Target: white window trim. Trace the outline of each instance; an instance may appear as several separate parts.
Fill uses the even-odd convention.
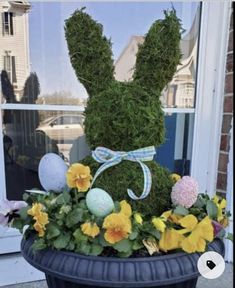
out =
[[[206,192],[211,196],[215,194],[216,190],[217,169],[220,140],[220,133],[221,129],[223,105],[226,61],[230,19],[231,11],[231,0],[226,1],[213,1],[203,2],[202,9],[201,25],[199,49],[198,74],[196,98],[195,124],[194,129],[191,175],[200,182],[200,192]]]
[[[14,13],[10,11],[3,11],[2,14],[2,36],[5,37],[13,37],[15,33],[14,32]],[[5,18],[5,13],[7,13],[8,22],[8,26],[6,25]],[[12,13],[12,27],[11,24],[10,17],[10,13]],[[8,27],[8,33],[6,33],[6,27]],[[13,29],[13,34],[11,34],[11,29]]]

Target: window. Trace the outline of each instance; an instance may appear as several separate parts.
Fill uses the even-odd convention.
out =
[[[15,56],[6,55],[5,57],[4,55],[4,69],[7,73],[10,81],[11,83],[15,83],[17,82],[16,75],[16,71]]]
[[[83,123],[83,118],[79,116],[73,116],[71,120],[71,124],[78,124],[82,125]]]
[[[14,34],[13,27],[13,13],[11,12],[6,12],[2,13],[3,30],[3,32],[2,30],[4,36],[8,35],[12,35]]]
[[[37,175],[37,166],[42,156],[47,152],[53,152],[62,156],[67,163],[79,162],[87,152],[84,143],[84,133],[79,125],[72,124],[70,128],[50,126],[51,121],[70,115],[80,115],[85,111],[87,96],[86,92],[79,82],[70,63],[68,52],[63,32],[64,22],[77,8],[81,8],[83,4],[76,2],[60,2],[48,3],[43,1],[39,3],[34,2],[34,11],[29,10],[29,17],[25,17],[25,24],[36,36],[31,38],[25,30],[26,42],[22,36],[22,54],[14,53],[17,42],[12,41],[12,47],[2,47],[10,50],[6,54],[0,55],[3,68],[7,70],[11,82],[17,82],[17,87],[12,95],[7,95],[5,103],[0,103],[0,198],[7,198],[13,200],[22,199],[22,192],[26,189],[39,186]],[[200,191],[213,191],[213,167],[216,167],[214,153],[211,148],[217,140],[216,133],[220,104],[218,100],[222,93],[221,66],[226,37],[224,32],[227,25],[229,9],[227,4],[221,2],[215,3],[203,1],[201,11],[197,1],[188,3],[183,1],[175,4],[186,30],[182,44],[184,58],[174,78],[165,90],[161,100],[166,115],[165,119],[167,131],[165,146],[159,147],[156,160],[164,166],[183,175],[189,173],[200,181]],[[112,35],[106,35],[114,38],[114,55],[116,60],[121,53],[131,35],[143,35],[154,20],[162,17],[161,12],[163,7],[157,7],[160,3],[140,2],[129,3],[87,3],[88,12],[93,11],[93,18],[101,22]],[[3,35],[13,35],[13,13],[2,13]],[[9,253],[7,245],[2,244],[4,239],[8,242],[11,231],[0,239],[0,253]],[[117,15],[122,26],[116,29],[112,18]],[[27,68],[28,63],[32,63],[32,69],[37,73],[29,75]],[[166,9],[171,8],[171,3],[164,4]],[[14,248],[13,252],[19,249],[18,243]],[[130,14],[136,22],[130,21]],[[129,9],[132,13],[122,13]],[[218,43],[218,35],[223,39]],[[26,44],[29,41],[30,53]],[[23,89],[26,83],[29,89]],[[105,16],[106,21],[99,20]],[[38,30],[34,30],[36,22]],[[20,95],[16,100],[14,95]],[[22,79],[18,75],[25,75]],[[123,65],[129,62],[124,60]],[[148,14],[143,16],[143,11]],[[18,55],[16,60],[13,55]],[[12,91],[10,86],[7,91]],[[77,141],[80,136],[82,141]],[[202,11],[202,22],[200,17]],[[129,66],[125,69],[129,71]],[[156,6],[153,10],[152,5]]]

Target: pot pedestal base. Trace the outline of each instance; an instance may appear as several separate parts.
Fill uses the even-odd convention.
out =
[[[81,284],[74,283],[60,279],[54,277],[49,275],[46,275],[46,279],[48,286],[48,288],[100,288],[104,286],[93,286],[95,285],[90,286]],[[196,286],[198,278],[196,278],[184,282],[180,282],[180,283],[163,286],[161,284],[161,287],[168,288],[196,288]],[[160,288],[160,286],[153,286],[153,288],[156,287]],[[124,287],[129,288],[126,285],[122,287]],[[109,288],[114,288],[112,287],[106,287]]]

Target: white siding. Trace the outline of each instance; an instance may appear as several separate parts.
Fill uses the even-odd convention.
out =
[[[17,87],[15,91],[16,96],[19,97],[19,93],[23,89],[25,81],[30,73],[30,68],[28,40],[29,36],[28,27],[28,15],[23,7],[11,7],[7,1],[1,2],[0,7],[0,51],[0,72],[4,67],[3,61],[6,50],[11,52],[10,56],[15,56],[16,68]],[[13,23],[13,35],[8,35],[4,36],[2,32],[3,31],[2,22],[2,12],[14,12]],[[8,6],[8,9],[4,8]]]

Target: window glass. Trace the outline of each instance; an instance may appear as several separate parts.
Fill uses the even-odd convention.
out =
[[[66,128],[61,125],[50,125],[54,118],[66,120],[62,123],[71,123],[70,119],[80,119],[82,116],[73,116],[74,112],[68,115],[69,112],[55,111],[18,110],[17,110],[3,110],[3,139],[5,166],[5,175],[8,199],[20,199],[24,190],[36,187],[41,187],[37,175],[39,161],[46,153],[51,152],[58,154],[68,165],[82,159],[90,153],[89,147],[86,145],[83,127],[77,124],[72,124]]]
[[[60,124],[62,125],[64,125],[69,124],[67,125],[71,124],[72,120],[72,117],[68,116],[64,116],[60,118]]]
[[[40,92],[34,104],[41,104],[86,105],[88,94],[77,78],[70,62],[64,30],[65,20],[69,18],[74,11],[85,6],[87,11],[92,17],[103,25],[104,33],[112,42],[113,58],[114,62],[116,79],[122,81],[128,81],[132,78],[134,66],[139,45],[143,43],[145,34],[155,20],[164,17],[163,10],[172,8],[170,2],[116,2],[69,2],[65,1],[55,2],[32,1],[31,5],[13,5],[10,10],[15,12],[14,20],[17,24],[18,30],[23,32],[20,41],[15,34],[11,42],[2,44],[4,49],[5,44],[15,57],[20,60],[20,65],[15,65],[15,79],[17,79],[17,87],[14,92],[14,101],[4,96],[7,103],[21,103],[24,95],[24,86],[31,72],[36,72],[40,86]],[[162,92],[161,102],[164,108],[194,108],[198,37],[200,14],[200,2],[174,2],[174,6],[185,30],[182,35],[181,48],[182,56],[181,63],[178,67],[173,79]],[[13,34],[13,13],[4,12],[4,29],[6,33]],[[0,71],[4,69],[0,62]]]
[[[52,152],[58,154],[65,160],[68,165],[79,161],[91,153],[86,143],[83,127],[76,123],[70,125],[66,130],[63,125],[55,126],[50,125],[54,117],[58,119],[83,119],[82,115],[78,116],[74,116],[72,111],[69,117],[68,112],[56,111],[16,110],[12,111],[4,109],[3,118],[4,116],[3,134],[5,165],[7,192],[9,199],[20,199],[24,190],[34,187],[40,187],[37,173],[38,169],[38,164],[41,158],[45,153]],[[169,114],[165,115],[166,135],[166,139],[164,144],[158,147],[155,159],[158,163],[172,171],[184,175],[190,174],[190,170],[192,151],[193,130],[194,122],[194,114],[177,113]],[[52,112],[55,116],[51,117]]]
[[[162,107],[174,112],[165,114],[166,140],[164,144],[157,148],[157,154],[155,160],[173,172],[185,175],[190,173],[192,143],[194,119],[194,113],[179,113],[176,108],[194,108],[197,64],[197,54],[200,17],[200,2],[194,2],[143,2],[53,2],[33,1],[29,4],[26,0],[22,5],[17,4],[13,6],[9,0],[10,12],[4,13],[0,3],[0,9],[5,23],[3,29],[5,34],[0,34],[0,43],[1,103],[12,104],[21,104],[19,110],[11,109],[9,105],[1,111],[3,122],[0,132],[3,136],[4,153],[7,194],[9,199],[21,199],[24,190],[34,187],[40,187],[37,174],[38,164],[42,156],[49,151],[59,154],[69,164],[79,161],[89,154],[90,150],[85,141],[84,128],[84,117],[81,112],[73,111],[75,107],[85,110],[89,96],[85,89],[76,76],[71,64],[64,32],[65,20],[69,18],[74,11],[86,6],[86,12],[103,25],[104,33],[112,42],[115,76],[118,81],[128,81],[132,79],[133,70],[139,45],[144,42],[144,36],[154,21],[164,17],[163,10],[170,9],[174,6],[185,30],[182,35],[181,47],[182,59],[172,80],[162,92],[161,97]],[[14,22],[18,31],[23,31],[20,40],[13,29]],[[58,111],[54,111],[49,105],[58,105]],[[69,110],[63,112],[59,105],[69,105],[62,110]],[[43,105],[43,110],[37,110],[38,104]],[[11,41],[7,42],[10,38],[3,35],[12,35]]]
[[[167,168],[172,172],[177,173],[181,175],[189,175],[190,173],[191,162],[192,152],[193,130],[194,124],[194,113],[169,113],[165,115],[165,124],[166,132],[165,141],[162,145],[157,148],[157,152],[155,158],[158,163]]]
[[[2,15],[3,31],[3,35],[13,35],[13,13],[11,12],[4,12]]]

